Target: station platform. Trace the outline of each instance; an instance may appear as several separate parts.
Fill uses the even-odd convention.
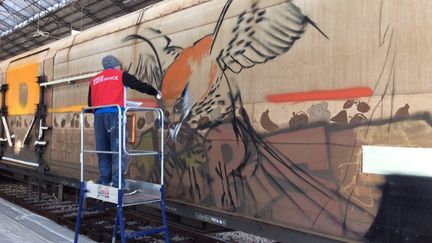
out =
[[[1,198],[0,199],[0,238],[2,243],[36,243],[59,242],[73,242],[74,238],[74,232],[63,226],[59,225],[51,220],[31,212],[25,209],[15,205]],[[84,236],[80,236],[80,243],[83,242],[89,243],[93,241]]]

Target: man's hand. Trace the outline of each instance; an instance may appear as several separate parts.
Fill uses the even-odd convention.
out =
[[[158,89],[157,92],[156,99],[161,100],[162,96],[162,94]]]

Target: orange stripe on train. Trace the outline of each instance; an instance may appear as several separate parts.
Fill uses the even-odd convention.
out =
[[[360,87],[356,88],[352,88],[331,90],[321,90],[302,92],[298,92],[288,93],[269,95],[266,97],[267,101],[275,103],[290,102],[296,102],[316,100],[341,100],[355,98],[364,97],[368,97],[372,96],[373,92],[371,88],[365,87]]]

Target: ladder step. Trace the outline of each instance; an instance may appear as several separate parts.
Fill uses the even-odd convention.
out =
[[[148,194],[142,192],[138,192],[130,195],[124,195],[123,198],[123,206],[129,206],[139,204],[144,204],[149,203],[156,202],[161,200],[160,195]]]
[[[146,204],[161,201],[161,197],[162,197],[160,189],[161,185],[157,184],[138,181],[132,180],[125,180],[126,184],[127,191],[123,191],[123,195],[122,206],[128,206],[142,204]],[[118,188],[114,187],[97,184],[91,181],[87,181],[89,182],[84,182],[85,188],[85,196],[91,198],[97,199],[103,201],[112,203],[117,204],[120,196]]]
[[[155,202],[157,202],[161,200],[160,184],[157,184],[140,181],[133,180],[127,179],[126,182],[126,187],[131,191],[137,191],[137,192],[129,195],[125,194],[123,196],[123,206],[127,206],[141,204],[145,204]]]
[[[140,150],[128,150],[128,152],[130,155],[137,156],[143,156],[154,155],[158,155],[159,153],[158,151],[154,151]]]

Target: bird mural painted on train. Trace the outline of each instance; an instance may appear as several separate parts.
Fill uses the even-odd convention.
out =
[[[327,35],[291,1],[284,1],[279,4],[265,8],[260,8],[260,1],[254,1],[250,8],[241,13],[236,19],[234,25],[229,24],[231,36],[227,38],[227,33],[225,28],[223,39],[220,34],[225,27],[224,22],[227,13],[234,1],[228,0],[222,10],[213,32],[204,36],[188,47],[184,48],[173,45],[171,38],[162,34],[160,30],[150,29],[152,33],[164,38],[166,44],[161,48],[156,46],[148,37],[136,34],[127,36],[124,41],[142,40],[150,46],[152,54],[141,54],[135,72],[137,76],[158,86],[163,94],[164,107],[173,107],[170,116],[170,136],[173,142],[185,136],[189,141],[205,140],[205,136],[209,131],[223,123],[230,122],[237,140],[243,144],[245,153],[242,160],[233,172],[241,177],[242,171],[249,163],[255,163],[252,174],[259,170],[264,159],[281,164],[288,169],[290,174],[283,175],[288,181],[295,177],[302,182],[301,186],[296,182],[292,182],[298,190],[304,192],[304,196],[313,206],[318,208],[318,214],[311,215],[303,210],[299,202],[287,195],[296,207],[314,224],[327,211],[326,217],[338,223],[342,221],[338,212],[326,209],[327,203],[334,198],[345,198],[336,190],[328,188],[288,158],[283,156],[264,140],[253,127],[251,121],[242,101],[241,92],[237,83],[248,80],[241,80],[237,81],[229,78],[230,75],[241,73],[245,69],[250,69],[257,65],[263,64],[288,52],[293,45],[302,37],[308,25],[312,26],[328,39]],[[204,141],[199,142],[205,145]]]
[[[328,38],[311,19],[301,13],[300,9],[290,1],[263,9],[259,7],[259,1],[255,1],[250,8],[239,15],[231,32],[231,37],[228,43],[220,38],[220,32],[224,25],[225,17],[233,1],[228,0],[224,6],[213,32],[196,41],[192,46],[184,48],[171,45],[171,39],[165,35],[166,45],[162,50],[158,50],[151,40],[143,36],[137,35],[127,36],[123,41],[136,40],[142,40],[148,43],[155,55],[147,55],[145,59],[141,55],[136,72],[138,76],[150,81],[160,87],[164,98],[165,105],[173,107],[173,115],[180,114],[178,122],[172,126],[170,132],[172,139],[176,140],[184,127],[184,133],[192,133],[201,137],[205,136],[209,128],[215,127],[228,119],[232,122],[237,138],[243,141],[253,141],[255,148],[259,151],[260,138],[252,126],[248,115],[243,106],[240,90],[236,82],[228,78],[227,72],[238,74],[244,69],[252,68],[256,65],[265,63],[287,52],[303,34],[307,25],[311,24],[323,35]],[[155,34],[162,34],[159,30],[151,29]]]

